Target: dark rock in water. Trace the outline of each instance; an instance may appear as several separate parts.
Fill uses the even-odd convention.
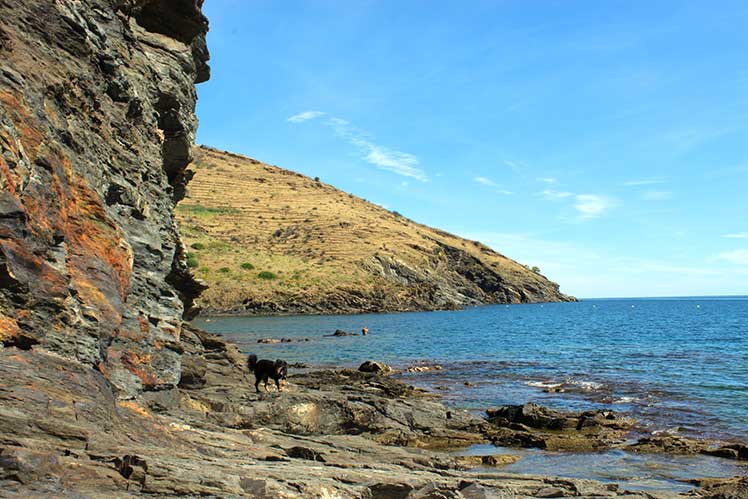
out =
[[[705,451],[708,448],[706,442],[694,439],[676,435],[654,435],[641,438],[635,443],[627,447],[627,450],[635,452],[644,452],[648,453],[655,452],[666,452],[671,454],[684,455],[698,454]]]
[[[388,365],[380,362],[368,360],[361,364],[358,369],[359,371],[367,373],[372,373],[383,374],[392,372],[394,370]]]
[[[703,450],[702,453],[714,456],[738,460],[748,460],[748,446],[740,444],[730,444],[714,449]]]
[[[325,336],[337,337],[354,336],[358,336],[358,334],[354,333],[349,333],[345,331],[338,329],[333,333]]]
[[[589,411],[578,413],[556,411],[533,403],[523,405],[507,406],[487,410],[488,421],[494,428],[491,433],[492,442],[500,445],[559,450],[590,451],[604,449],[623,444],[625,435],[632,429],[635,422],[634,419],[622,417],[611,411]]]
[[[532,428],[541,429],[562,430],[567,423],[568,418],[561,413],[532,403],[522,405],[506,406],[493,409],[488,409],[486,412],[490,421],[501,426],[508,426],[509,423],[518,423],[526,425]]]

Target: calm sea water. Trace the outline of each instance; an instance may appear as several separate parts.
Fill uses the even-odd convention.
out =
[[[461,311],[330,316],[199,318],[195,325],[225,335],[247,353],[316,365],[338,365],[357,366],[366,359],[381,360],[399,368],[420,362],[435,362],[445,367],[441,371],[402,375],[411,383],[441,391],[447,404],[475,409],[533,401],[560,409],[610,408],[637,416],[646,431],[665,431],[729,440],[748,440],[748,297],[711,298],[589,300],[577,303],[475,307]],[[371,331],[367,337],[324,337],[338,329],[357,333],[365,325]],[[306,342],[265,345],[256,343],[259,338],[310,339]]]

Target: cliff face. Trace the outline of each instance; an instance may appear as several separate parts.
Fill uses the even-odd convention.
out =
[[[184,193],[196,125],[194,84],[208,79],[207,53],[204,36],[208,25],[200,10],[202,0],[99,0],[49,1],[0,0],[0,277],[0,342],[27,350],[33,345],[98,368],[114,387],[120,397],[130,397],[142,390],[175,386],[180,377],[180,328],[185,308],[200,289],[187,272],[173,214],[174,205]]]
[[[186,196],[176,209],[183,235],[190,248],[189,260],[196,274],[210,286],[198,299],[198,304],[205,312],[253,314],[324,313],[347,313],[447,309],[490,303],[523,303],[574,300],[559,291],[559,286],[536,272],[476,241],[470,241],[415,222],[314,179],[248,158],[203,147],[197,149],[191,167],[195,172]]]

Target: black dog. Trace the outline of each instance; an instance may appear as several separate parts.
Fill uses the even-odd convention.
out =
[[[248,369],[253,372],[256,380],[255,385],[256,390],[259,394],[259,383],[263,381],[267,393],[268,390],[268,380],[273,379],[279,392],[281,390],[281,381],[286,381],[288,365],[286,361],[280,360],[273,361],[264,359],[259,361],[257,356],[253,354],[248,357]]]

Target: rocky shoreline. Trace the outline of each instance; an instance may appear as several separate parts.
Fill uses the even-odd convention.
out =
[[[481,443],[563,450],[597,450],[625,445],[625,434],[633,421],[609,412],[565,414],[530,404],[489,410],[487,419],[443,406],[435,395],[408,385],[391,376],[348,369],[316,371],[292,375],[284,392],[255,393],[245,366],[245,356],[221,337],[186,327],[182,330],[183,360],[179,387],[144,392],[130,400],[116,400],[100,372],[37,347],[27,350],[8,348],[0,349],[0,420],[0,496],[11,498],[255,497],[260,498],[322,497],[329,498],[652,497],[679,497],[673,492],[627,492],[616,484],[543,476],[525,476],[500,471],[513,457],[504,455],[456,456],[454,450]],[[703,481],[704,487],[691,492],[701,497],[740,497],[748,482],[744,479]],[[641,451],[671,451],[665,446],[651,445]]]

